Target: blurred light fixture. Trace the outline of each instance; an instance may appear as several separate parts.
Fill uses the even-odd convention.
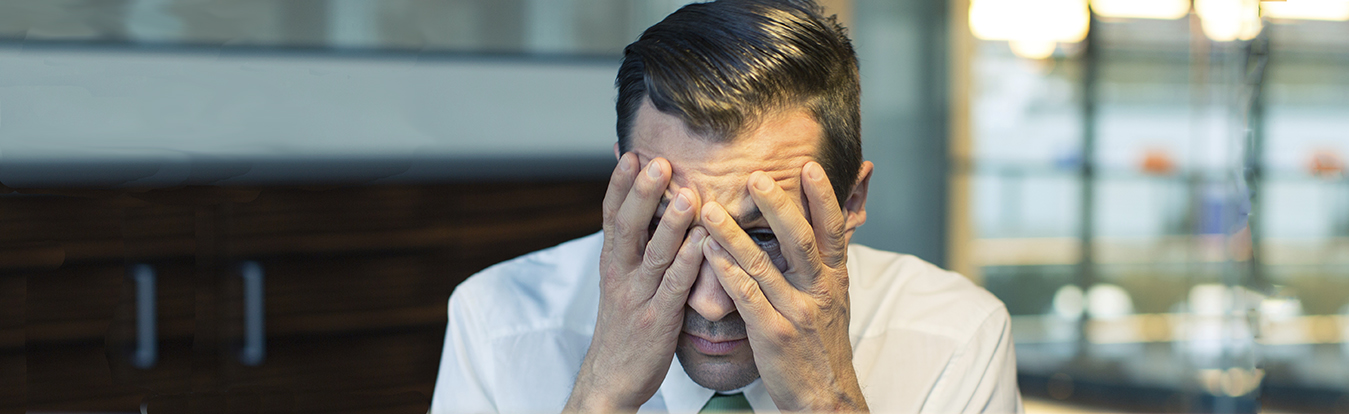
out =
[[[1057,42],[1050,40],[1009,40],[1009,46],[1013,53],[1024,58],[1033,59],[1044,59],[1051,56],[1057,47]]]
[[[1349,21],[1349,0],[1289,0],[1278,2],[1261,2],[1261,8],[1265,16],[1278,19],[1322,20],[1331,21]]]
[[[1187,15],[1190,9],[1190,1],[1186,0],[1091,0],[1091,9],[1100,16],[1118,18],[1166,19],[1171,20],[1182,18]]]
[[[1085,301],[1083,291],[1076,285],[1068,284],[1059,288],[1054,295],[1052,301],[1053,313],[1060,318],[1066,320],[1079,320],[1083,314]]]
[[[1085,295],[1086,301],[1086,313],[1091,319],[1114,320],[1126,317],[1134,313],[1131,295],[1123,288],[1117,285],[1104,283],[1094,285],[1088,289]]]
[[[971,31],[978,39],[1008,41],[1013,52],[1022,57],[1040,59],[1050,56],[1058,42],[1078,42],[1084,39],[1089,28],[1090,17],[1086,0],[973,0],[970,7],[969,18]]]
[[[1263,27],[1259,15],[1259,2],[1255,0],[1195,0],[1194,7],[1201,20],[1201,26],[1204,33],[1210,40],[1222,42],[1253,39],[1259,34]]]

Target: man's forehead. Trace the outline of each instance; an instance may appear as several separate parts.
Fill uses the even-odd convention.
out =
[[[672,168],[671,182],[662,204],[668,203],[681,188],[689,188],[697,194],[702,202],[716,201],[722,204],[733,217],[753,216],[757,209],[746,188],[749,176],[756,171],[763,171],[787,192],[799,194],[801,168],[813,159],[824,133],[806,110],[784,111],[766,117],[753,128],[729,141],[712,139],[692,133],[678,117],[660,112],[645,101],[637,113],[630,149],[644,166],[657,156],[668,160]]]

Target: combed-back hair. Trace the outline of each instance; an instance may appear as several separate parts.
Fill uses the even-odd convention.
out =
[[[847,34],[834,16],[824,18],[822,8],[810,0],[724,0],[686,5],[648,29],[624,50],[624,58],[617,75],[617,134],[621,153],[631,150],[631,135],[636,113],[646,97],[658,111],[679,117],[693,133],[707,139],[726,142],[756,126],[764,117],[783,110],[807,109],[825,132],[816,156],[830,180],[839,203],[844,203],[856,182],[862,158],[860,135],[860,92],[857,58]]]

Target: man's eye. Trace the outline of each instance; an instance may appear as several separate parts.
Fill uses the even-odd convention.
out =
[[[751,238],[769,257],[777,268],[781,271],[787,271],[787,262],[781,251],[781,248],[775,234],[768,230],[750,230],[746,232]]]
[[[746,233],[758,244],[762,247],[767,244],[774,244],[777,240],[775,235],[770,231],[751,231]]]

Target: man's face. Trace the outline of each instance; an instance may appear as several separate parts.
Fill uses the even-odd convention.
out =
[[[688,188],[697,194],[703,203],[715,201],[723,205],[731,216],[770,256],[780,269],[786,266],[776,238],[746,190],[749,175],[757,170],[765,172],[795,200],[796,208],[809,218],[801,195],[800,180],[802,166],[813,159],[824,131],[805,110],[787,111],[766,117],[753,129],[724,144],[694,136],[677,117],[657,111],[648,101],[638,109],[633,127],[631,151],[637,155],[641,166],[657,157],[667,158],[672,168],[672,178],[652,223],[653,229],[671,199],[682,188]],[[676,354],[688,375],[701,386],[717,390],[731,390],[747,385],[759,376],[747,338],[745,323],[718,281],[709,265],[705,260],[688,299],[683,330],[677,343]]]

